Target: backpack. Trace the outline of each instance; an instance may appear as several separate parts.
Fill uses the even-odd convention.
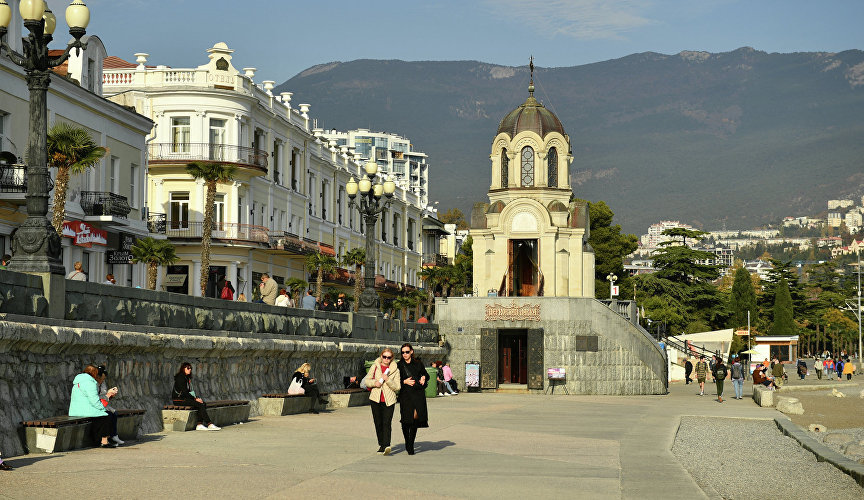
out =
[[[727,374],[727,370],[725,366],[726,365],[716,365],[714,371],[714,377],[721,380],[726,378]]]
[[[744,377],[743,371],[743,367],[744,366],[739,363],[737,363],[732,365],[731,370],[733,380],[734,379],[743,379]]]
[[[221,292],[221,298],[224,299],[229,300],[233,300],[233,293],[229,287],[228,286],[224,286]]]

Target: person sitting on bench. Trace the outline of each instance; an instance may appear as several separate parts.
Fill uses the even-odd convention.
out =
[[[308,363],[303,363],[292,376],[292,380],[288,390],[288,394],[304,394],[311,398],[311,412],[315,414],[319,413],[317,407],[318,404],[326,405],[328,401],[320,396],[320,392],[314,378],[310,378],[311,365]]]
[[[109,441],[111,424],[110,418],[99,398],[97,381],[98,371],[96,366],[89,364],[84,369],[83,373],[77,375],[73,382],[68,413],[69,417],[91,417],[91,431],[94,441],[99,441],[102,448],[116,448],[119,444]]]
[[[172,398],[174,405],[183,406],[190,406],[197,410],[199,421],[195,430],[204,430],[217,431],[222,429],[212,422],[206,410],[206,405],[202,398],[196,395],[192,382],[192,365],[188,362],[183,362],[175,377]]]

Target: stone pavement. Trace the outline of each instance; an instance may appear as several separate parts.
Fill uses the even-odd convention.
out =
[[[396,410],[393,435],[394,453],[388,457],[375,455],[376,444],[369,407],[357,407],[322,413],[274,417],[255,417],[250,423],[226,427],[220,432],[158,433],[117,449],[90,449],[48,455],[29,455],[8,459],[15,472],[0,472],[0,498],[68,498],[73,496],[139,498],[295,498],[306,496],[329,498],[370,498],[408,495],[426,498],[637,498],[690,499],[707,497],[670,451],[681,415],[699,415],[772,418],[779,414],[772,409],[758,407],[749,398],[718,403],[708,395],[697,397],[698,387],[674,383],[668,396],[550,396],[527,394],[466,394],[429,401],[431,428],[418,431],[416,456],[405,454]]]

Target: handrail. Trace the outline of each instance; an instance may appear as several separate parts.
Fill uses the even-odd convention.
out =
[[[268,246],[270,241],[268,227],[246,224],[214,222],[211,238],[215,239],[249,241],[268,244]],[[203,222],[196,222],[171,220],[166,223],[166,233],[169,238],[201,238],[203,235]]]
[[[205,161],[235,163],[254,166],[266,170],[268,165],[268,158],[269,154],[265,151],[249,147],[221,144],[177,142],[179,143],[150,143],[149,148],[149,156],[151,161],[171,161],[178,162]]]
[[[127,197],[110,192],[90,191],[82,191],[80,204],[85,214],[89,216],[114,216],[122,218],[126,218],[131,210]]]
[[[683,341],[674,336],[667,336],[664,340],[667,344],[688,355],[691,351],[695,351],[698,354],[704,356],[721,356],[720,351],[711,351],[701,346],[690,344],[688,346],[687,341]]]

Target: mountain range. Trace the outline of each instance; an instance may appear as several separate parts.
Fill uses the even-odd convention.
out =
[[[686,52],[670,55],[648,52],[593,64],[554,68],[535,67],[535,97],[560,118],[570,139],[573,158],[569,173],[576,198],[606,201],[626,231],[640,234],[652,223],[670,218],[704,229],[755,227],[791,215],[806,215],[824,211],[826,200],[864,193],[864,52],[858,49],[841,52],[768,53],[745,47],[728,53]],[[292,103],[312,103],[311,113],[320,128],[344,130],[359,128],[395,133],[410,139],[415,148],[430,155],[430,200],[438,201],[438,209],[459,208],[469,216],[472,203],[485,200],[490,181],[490,148],[500,120],[528,97],[529,68],[503,66],[473,61],[356,60],[315,65],[278,86],[274,92],[293,91]]]

